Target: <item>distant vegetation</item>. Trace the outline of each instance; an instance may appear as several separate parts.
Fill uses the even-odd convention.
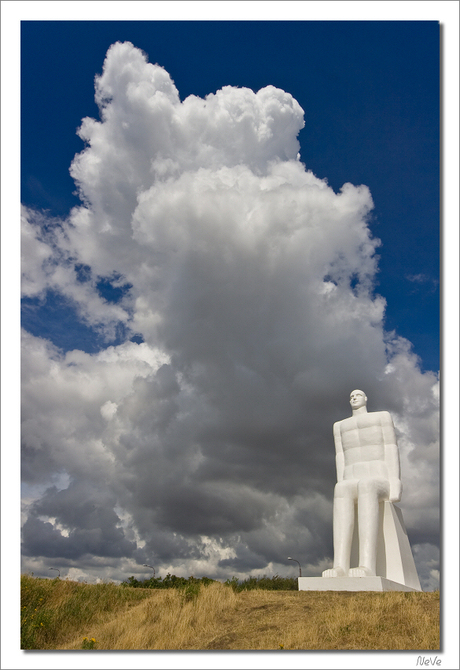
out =
[[[154,589],[163,589],[174,588],[183,589],[192,586],[208,585],[216,581],[206,577],[196,578],[192,576],[188,578],[178,577],[168,573],[164,579],[160,577],[154,577],[141,581],[132,576],[125,581],[121,583],[121,587],[126,587]]]
[[[257,577],[250,577],[240,582],[235,576],[225,582],[226,585],[231,586],[234,591],[237,592],[259,589],[266,590],[276,590],[289,591],[291,590],[298,591],[298,583],[297,578],[280,577],[276,575],[273,577],[269,578],[265,576],[256,578]]]
[[[42,579],[24,574],[21,579],[21,649],[36,649],[227,650],[329,650],[359,649],[364,650],[439,650],[439,593],[399,592],[373,593],[369,592],[305,592],[292,589],[292,578],[251,578],[242,582],[233,577],[224,584],[207,578],[180,578],[170,575],[150,586],[131,578],[122,584],[89,584],[57,579]]]
[[[139,581],[132,576],[120,585],[137,588],[160,589],[170,588],[189,589],[202,585],[206,586],[216,581],[207,577],[197,578],[192,576],[188,578],[178,577],[168,573],[164,579],[160,577]],[[274,590],[298,590],[298,585],[297,578],[280,577],[276,575],[273,577],[250,577],[241,581],[234,577],[225,581],[225,585],[232,587],[233,591],[238,592],[255,589]]]

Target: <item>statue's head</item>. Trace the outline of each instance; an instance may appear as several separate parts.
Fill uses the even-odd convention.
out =
[[[353,390],[350,395],[350,404],[353,410],[359,409],[367,404],[367,398],[364,392],[360,390]]]

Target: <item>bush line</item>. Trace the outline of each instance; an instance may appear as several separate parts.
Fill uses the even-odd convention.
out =
[[[163,579],[160,577],[154,577],[144,580],[138,580],[133,576],[122,582],[121,586],[125,587],[155,589],[166,589],[170,588],[189,589],[193,586],[195,591],[201,585],[206,586],[216,581],[210,578],[206,577],[197,578],[193,576],[187,578],[174,576],[169,573]],[[226,580],[224,584],[231,587],[234,592],[248,591],[256,589],[271,590],[298,590],[298,585],[297,578],[283,577],[276,575],[272,577],[264,576],[258,577],[249,577],[244,580],[240,580],[234,576]]]

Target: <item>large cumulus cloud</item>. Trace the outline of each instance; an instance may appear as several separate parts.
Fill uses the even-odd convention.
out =
[[[81,320],[99,333],[105,344],[99,353],[60,350],[48,341],[23,333],[23,471],[25,490],[23,540],[26,567],[40,567],[41,557],[58,559],[68,573],[121,578],[140,572],[142,563],[154,561],[157,568],[183,574],[199,573],[220,577],[288,570],[286,556],[295,554],[302,560],[305,574],[317,574],[331,559],[332,492],[335,476],[331,423],[349,414],[348,393],[357,386],[367,391],[370,410],[389,409],[395,419],[402,456],[405,492],[402,504],[424,584],[434,585],[438,536],[438,417],[437,377],[422,372],[408,342],[385,330],[385,300],[374,293],[379,242],[371,233],[372,196],[366,186],[346,184],[336,193],[301,163],[297,135],[303,124],[303,111],[290,94],[270,86],[257,92],[228,86],[204,99],[192,96],[182,101],[169,75],[128,42],[110,47],[101,74],[94,81],[101,119],[84,119],[78,133],[86,145],[70,166],[82,203],[65,220],[53,221],[32,210],[24,209],[24,296],[46,298],[49,291],[59,292],[72,305]],[[99,288],[102,280],[124,289],[117,302],[105,299]],[[114,342],[122,324],[125,342]]]

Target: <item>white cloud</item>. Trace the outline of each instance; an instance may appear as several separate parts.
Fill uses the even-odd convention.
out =
[[[422,288],[426,289],[430,292],[434,292],[438,289],[439,283],[439,279],[431,277],[423,273],[419,273],[417,274],[410,274],[405,276],[407,280],[414,284],[414,291]]]
[[[385,300],[374,293],[379,241],[372,236],[367,219],[374,203],[367,187],[345,184],[338,194],[307,170],[298,157],[297,135],[303,124],[303,111],[290,94],[270,86],[258,92],[227,87],[202,99],[192,96],[182,102],[170,77],[161,67],[148,64],[140,51],[128,43],[112,45],[95,88],[102,121],[85,119],[79,132],[87,144],[70,168],[84,204],[45,232],[43,215],[25,211],[24,294],[33,297],[55,289],[72,300],[81,319],[109,336],[120,323],[144,339],[143,345],[127,341],[92,355],[78,350],[62,353],[42,339],[23,334],[24,478],[31,484],[49,487],[30,507],[24,534],[25,555],[62,556],[70,570],[77,555],[87,562],[88,573],[100,575],[94,561],[102,554],[114,559],[113,576],[155,558],[155,567],[185,572],[201,570],[210,576],[283,569],[288,554],[304,557],[311,571],[324,564],[331,552],[332,492],[335,476],[331,423],[349,414],[348,394],[356,386],[367,391],[370,410],[387,409],[393,413],[400,436],[409,530],[420,545],[437,544],[438,381],[432,373],[422,373],[408,342],[384,331]],[[109,278],[128,288],[120,303],[107,302],[98,291],[98,278]],[[64,491],[53,487],[53,475],[66,472],[71,481]],[[88,268],[85,282],[79,275],[79,268]],[[56,520],[54,525],[39,518],[45,515]]]

